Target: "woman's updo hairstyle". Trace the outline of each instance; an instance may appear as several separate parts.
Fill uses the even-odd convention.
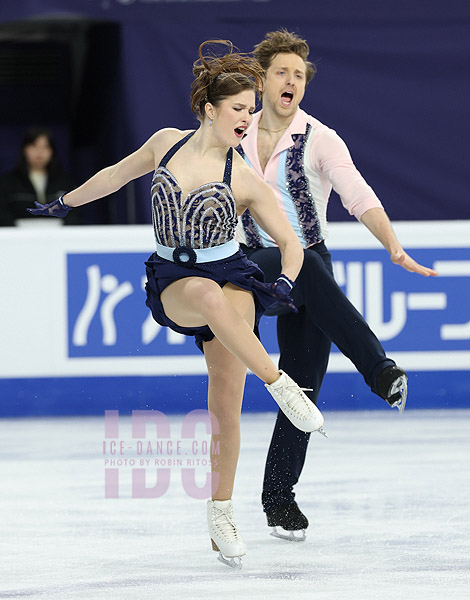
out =
[[[250,54],[234,52],[234,45],[228,40],[207,40],[199,46],[199,59],[193,64],[193,74],[195,78],[192,84],[192,89],[190,97],[192,111],[201,122],[206,116],[204,105],[208,102],[215,106],[224,99],[248,89],[258,92],[261,87],[263,71],[259,64]],[[220,44],[230,49],[226,54],[219,56],[212,52],[209,53],[205,47],[211,44]]]

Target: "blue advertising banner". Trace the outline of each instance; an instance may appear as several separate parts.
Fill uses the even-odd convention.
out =
[[[0,234],[0,251],[10,259],[0,262],[0,278],[7,293],[0,295],[0,327],[4,351],[0,365],[0,416],[67,414],[98,414],[106,410],[128,411],[152,408],[176,413],[206,407],[207,369],[203,355],[191,339],[155,324],[145,303],[145,264],[154,244],[151,226],[121,227],[12,229]],[[390,262],[389,256],[360,224],[331,224],[328,245],[332,254],[336,280],[382,342],[387,354],[409,373],[409,408],[461,408],[470,406],[470,222],[395,223],[396,234],[414,259],[440,272],[437,278],[425,278],[408,272]],[[333,346],[327,374],[319,397],[322,408],[327,410],[386,409],[385,403],[370,391],[352,363]],[[261,382],[254,375],[248,375],[243,410],[272,411],[276,408]],[[264,316],[260,325],[261,340],[273,359],[277,362],[276,318]],[[24,280],[25,265],[31,265],[31,248],[34,248],[34,265]]]
[[[389,353],[405,353],[413,356],[413,367],[419,369],[429,364],[445,369],[454,370],[470,364],[470,303],[461,300],[470,297],[470,248],[415,249],[413,255],[421,264],[432,265],[440,272],[440,277],[427,280],[424,292],[422,279],[393,265],[385,251],[372,249],[335,250],[333,254],[336,279],[346,294],[364,316]],[[69,358],[80,357],[181,356],[200,355],[192,339],[159,326],[152,318],[145,304],[143,265],[148,255],[137,252],[91,254],[73,253],[67,255],[68,309],[68,354]],[[276,354],[275,319],[264,318],[261,328],[263,342],[269,352]],[[180,372],[185,373],[184,361]]]
[[[391,353],[402,352],[419,354],[422,358],[422,366],[426,365],[426,356],[442,356],[441,368],[462,368],[457,357],[463,352],[467,358],[467,366],[470,366],[470,303],[461,300],[470,297],[470,248],[434,248],[413,250],[413,257],[421,264],[433,266],[439,273],[439,277],[427,279],[424,286],[421,277],[411,274],[391,263],[388,254],[382,250],[334,250],[335,277],[349,298],[363,315],[386,348]],[[420,367],[415,361],[415,368]]]

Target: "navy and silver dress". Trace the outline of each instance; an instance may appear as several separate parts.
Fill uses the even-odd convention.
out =
[[[228,150],[223,181],[206,183],[192,191],[184,198],[180,184],[166,166],[173,156],[195,132],[193,131],[173,146],[162,159],[153,176],[151,189],[152,205],[152,217],[156,241],[156,250],[146,262],[147,281],[146,286],[147,298],[146,302],[156,322],[186,335],[195,336],[196,343],[202,351],[202,342],[212,340],[214,335],[208,326],[189,328],[179,326],[166,316],[159,296],[173,281],[192,276],[209,278],[222,286],[229,282],[239,287],[253,292],[255,303],[255,320],[257,324],[263,312],[275,302],[269,285],[264,283],[263,274],[256,264],[251,262],[239,248],[235,238],[237,219],[236,203],[231,190],[231,178],[233,148]]]

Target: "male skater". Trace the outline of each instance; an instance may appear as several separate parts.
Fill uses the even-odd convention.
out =
[[[303,387],[314,389],[307,395],[316,403],[327,366],[332,340],[354,364],[372,391],[402,412],[405,406],[407,391],[407,374],[385,355],[383,347],[360,314],[349,301],[333,278],[331,258],[324,241],[327,234],[327,204],[332,188],[338,193],[345,208],[368,228],[390,254],[392,262],[412,272],[427,276],[438,273],[416,263],[403,249],[398,241],[380,201],[356,169],[345,143],[335,132],[299,108],[306,86],[315,74],[315,66],[308,61],[309,47],[305,40],[285,30],[267,33],[263,41],[255,46],[254,53],[265,72],[262,94],[262,110],[254,115],[254,120],[241,144],[241,152],[245,159],[273,189],[282,210],[286,213],[304,248],[304,264],[292,293],[298,312],[279,315],[277,325],[280,359],[279,366]],[[289,539],[304,539],[308,521],[295,502],[293,489],[302,471],[310,434],[300,432],[279,412],[268,454],[263,485],[262,502],[269,526],[274,527],[273,535]],[[267,281],[275,281],[280,272],[280,252],[272,240],[254,221],[246,211],[239,223],[239,239],[248,257],[259,265],[265,273]],[[282,527],[287,533],[276,531],[276,526]]]

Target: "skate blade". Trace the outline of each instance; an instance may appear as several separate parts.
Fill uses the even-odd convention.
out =
[[[400,414],[404,413],[407,397],[407,380],[406,376],[402,376],[395,382],[390,392],[391,397],[396,393],[400,394],[398,400],[394,402],[391,406],[392,408],[397,407]]]
[[[328,438],[329,437],[323,427],[324,426],[320,427],[317,431],[326,438]]]
[[[219,550],[218,560],[227,566],[231,568],[238,569],[242,569],[242,561],[241,557],[225,557]]]
[[[212,549],[219,552],[218,560],[224,564],[232,568],[241,569],[242,567],[242,560],[240,556],[236,557],[225,557],[220,550],[215,542],[211,538]]]
[[[305,541],[306,537],[306,532],[304,529],[296,531],[287,531],[281,528],[281,532],[277,531],[277,527],[273,527],[270,535],[279,539],[296,542],[300,542]],[[296,535],[297,532],[300,535]]]

